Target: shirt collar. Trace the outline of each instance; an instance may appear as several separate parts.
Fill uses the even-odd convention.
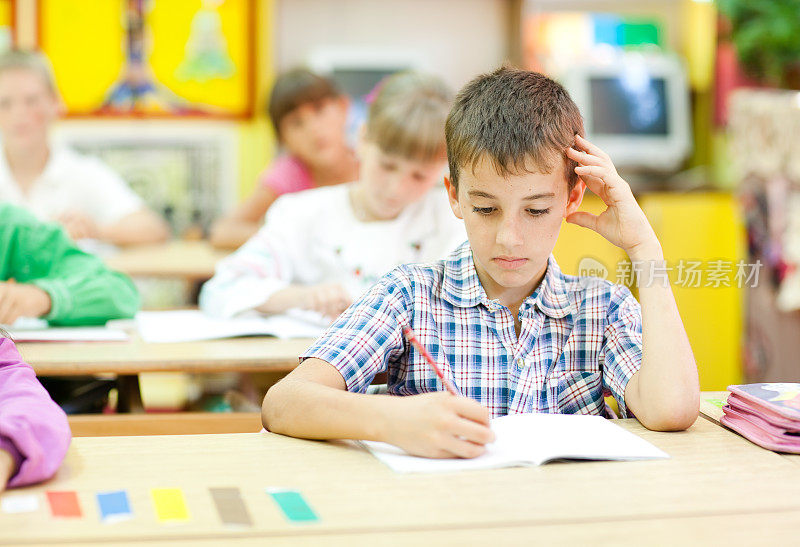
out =
[[[470,245],[468,241],[460,245],[444,262],[442,292],[445,299],[455,306],[460,307],[473,307],[481,303],[488,303],[488,299],[479,279],[475,268]]]
[[[552,254],[548,257],[548,264],[546,272],[542,281],[530,297],[523,302],[523,307],[527,302],[531,306],[535,306],[539,309],[546,315],[552,318],[563,318],[573,310],[568,295],[567,285],[565,277]]]
[[[442,294],[447,301],[458,307],[472,307],[482,304],[491,308],[494,304],[488,298],[481,284],[476,271],[469,242],[465,242],[454,251],[444,262]],[[542,281],[533,293],[523,301],[521,309],[536,307],[546,315],[553,318],[562,318],[571,312],[572,307],[569,300],[565,278],[554,258],[550,255],[546,272]]]

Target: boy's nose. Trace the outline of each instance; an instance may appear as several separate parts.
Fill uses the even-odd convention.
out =
[[[514,215],[502,218],[498,228],[496,240],[498,244],[505,248],[510,249],[521,246],[524,240],[521,223],[519,221]]]

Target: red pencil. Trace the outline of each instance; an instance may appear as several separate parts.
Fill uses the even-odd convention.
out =
[[[452,381],[445,378],[441,369],[435,362],[430,354],[426,349],[419,341],[414,332],[410,327],[404,327],[403,332],[408,340],[423,356],[443,383],[448,392],[455,396],[460,396],[460,393]]]

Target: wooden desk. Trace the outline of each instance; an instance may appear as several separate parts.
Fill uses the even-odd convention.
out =
[[[229,254],[229,251],[215,249],[207,241],[186,241],[177,240],[160,244],[134,247],[123,249],[118,253],[107,258],[106,263],[110,268],[127,274],[133,277],[156,277],[179,278],[194,282],[208,280],[213,276],[217,262]]]
[[[724,404],[729,393],[728,391],[717,391],[715,392],[701,392],[701,399],[700,410],[701,416],[720,426],[720,419],[724,414],[720,403]]]
[[[137,334],[133,334],[131,340],[124,342],[101,342],[81,343],[73,342],[19,343],[17,346],[24,360],[29,363],[39,376],[57,376],[114,374],[118,376],[120,384],[118,409],[125,412],[142,410],[137,373],[150,372],[176,371],[192,373],[241,372],[289,372],[297,366],[299,355],[312,344],[312,339],[281,339],[262,337],[215,340],[186,343],[148,344],[142,341]]]
[[[142,541],[225,542],[237,538],[247,542],[270,540],[295,544],[482,543],[601,544],[696,544],[702,541],[781,544],[795,542],[800,511],[800,467],[707,421],[699,419],[689,431],[676,433],[649,432],[632,419],[617,422],[668,452],[673,458],[664,461],[559,463],[532,468],[519,468],[440,475],[397,475],[366,453],[341,444],[297,440],[267,433],[185,436],[90,438],[75,438],[62,468],[52,482],[21,491],[40,494],[47,490],[77,490],[84,516],[80,519],[52,519],[43,503],[37,512],[15,515],[0,513],[0,534],[8,542],[45,543]],[[207,487],[234,486],[239,487],[255,524],[251,528],[231,529],[221,526]],[[180,487],[184,492],[192,520],[184,524],[162,525],[156,522],[148,492],[152,487]],[[266,486],[299,489],[321,520],[303,525],[289,524],[265,492]],[[120,488],[127,490],[135,518],[108,526],[99,523],[95,493]]]
[[[24,342],[16,344],[24,359],[34,368],[38,375],[86,375],[108,373],[125,375],[149,372],[178,371],[192,373],[230,372],[289,372],[296,367],[299,355],[312,344],[312,339],[281,339],[265,337],[254,337],[179,343],[147,344],[135,334],[127,342],[35,342]]]
[[[262,427],[260,413],[256,412],[181,412],[176,413],[122,414],[70,415],[68,419],[73,437],[165,435],[208,434],[217,433],[250,433],[259,431]]]

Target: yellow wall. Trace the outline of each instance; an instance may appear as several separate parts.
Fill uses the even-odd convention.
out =
[[[741,343],[743,327],[743,289],[738,287],[735,278],[736,262],[745,258],[743,221],[735,195],[726,193],[708,193],[674,194],[659,193],[642,195],[639,201],[661,242],[668,267],[676,268],[670,272],[675,298],[698,365],[701,390],[724,390],[728,385],[742,382]],[[585,257],[594,258],[608,269],[607,280],[619,282],[616,275],[617,264],[626,259],[625,253],[590,230],[564,223],[554,254],[565,274],[577,275],[579,261]],[[676,283],[678,274],[677,266],[682,261],[701,261],[703,274],[700,287],[680,286]],[[709,262],[716,260],[731,261],[730,287],[705,286]],[[604,210],[604,205],[595,195],[588,195],[580,209],[597,214]]]
[[[682,287],[675,284],[678,272],[673,269],[671,276],[675,298],[697,362],[702,390],[724,390],[728,386],[742,381],[741,346],[743,323],[743,291],[733,278],[736,262],[745,258],[743,224],[736,195],[723,193],[702,193],[697,194],[657,194],[644,196],[640,202],[660,240],[668,266],[675,266],[681,259],[703,261],[703,268],[710,261],[720,260],[733,262],[730,288],[706,286],[705,275],[701,287]]]

